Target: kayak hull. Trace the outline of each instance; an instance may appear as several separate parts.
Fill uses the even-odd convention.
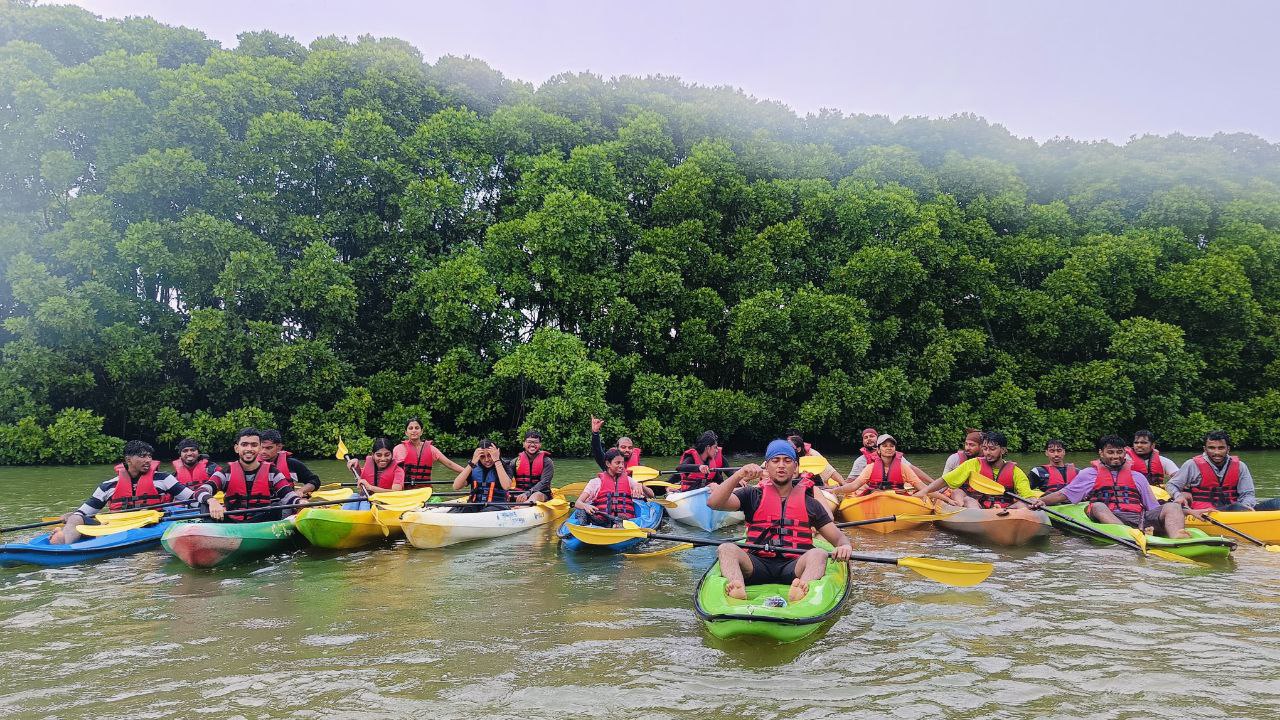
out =
[[[45,534],[24,542],[0,544],[0,566],[10,566],[26,564],[49,567],[70,565],[83,562],[87,562],[149,550],[159,546],[162,535],[175,523],[165,521],[144,527],[92,538],[86,538],[68,545],[54,545],[49,543],[50,534]]]
[[[625,552],[645,542],[645,538],[630,539],[609,545],[596,545],[584,543],[569,532],[569,525],[583,524],[583,512],[575,509],[557,529],[557,535],[564,549],[573,551]],[[656,529],[661,522],[663,515],[663,507],[655,503],[644,501],[635,501],[636,515],[634,521],[638,526],[649,529]]]
[[[665,496],[667,500],[675,503],[677,507],[667,507],[667,513],[673,521],[709,532],[728,526],[744,522],[744,515],[741,511],[730,512],[711,509],[707,503],[711,488],[705,487],[699,489],[683,492],[670,492]]]
[[[745,601],[729,598],[725,593],[726,583],[717,560],[701,578],[694,595],[695,611],[709,632],[717,638],[762,637],[784,643],[797,641],[815,632],[839,612],[851,589],[851,579],[847,563],[829,559],[824,577],[811,583],[806,597],[795,603],[787,602],[785,607],[770,607],[764,603],[767,598],[786,598],[790,590],[790,585],[776,584],[749,585],[746,589],[748,597]]]
[[[1185,539],[1175,539],[1158,536],[1147,536],[1146,541],[1147,547],[1167,551],[1190,559],[1203,560],[1220,560],[1228,558],[1236,543],[1228,538],[1210,535],[1196,528],[1188,527],[1188,531],[1193,537]],[[1054,510],[1068,517],[1077,523],[1093,529],[1113,538],[1130,539],[1130,528],[1124,525],[1097,523],[1088,517],[1086,511],[1087,503],[1070,505],[1054,506]],[[1106,542],[1092,535],[1088,535],[1054,517],[1053,523],[1065,531],[1083,535],[1099,542]]]
[[[1228,525],[1265,543],[1280,543],[1280,509],[1271,511],[1215,511],[1209,515],[1214,519]],[[1210,523],[1188,515],[1186,519],[1187,528],[1200,530],[1206,534],[1233,539],[1239,539],[1238,535]]]
[[[296,542],[296,527],[291,520],[241,523],[177,523],[167,530],[160,540],[164,549],[191,567],[200,568],[212,568],[258,558],[276,552],[293,548]]]
[[[866,495],[844,498],[837,511],[839,520],[843,522],[857,521],[889,516],[909,514],[932,514],[936,511],[930,502],[911,496],[889,491],[876,491]],[[884,534],[905,530],[920,529],[929,523],[894,521],[863,526],[857,529],[868,530]]]
[[[511,535],[545,525],[568,514],[570,510],[568,503],[562,500],[554,500],[545,505],[526,507],[515,507],[500,511],[465,513],[449,513],[448,502],[436,507],[404,513],[400,520],[401,527],[407,540],[415,547],[426,549],[439,548],[465,542]]]
[[[399,521],[400,512],[374,509],[365,501],[356,501],[337,507],[316,507],[303,509],[294,519],[297,531],[315,547],[332,549],[357,549],[397,537],[402,533]]]
[[[957,511],[955,515],[934,522],[948,531],[997,545],[1012,546],[1023,545],[1048,536],[1052,527],[1045,512],[1023,508],[989,509],[964,508],[940,502],[936,508],[940,514]]]

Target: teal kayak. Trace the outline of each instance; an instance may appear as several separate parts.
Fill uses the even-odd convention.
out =
[[[809,590],[803,599],[793,603],[785,600],[791,586],[780,584],[746,585],[747,600],[729,598],[725,593],[726,583],[717,560],[701,578],[694,596],[695,612],[712,635],[726,639],[748,636],[766,637],[782,643],[797,641],[813,633],[838,613],[851,589],[851,578],[847,563],[828,558],[825,576],[810,583]],[[819,540],[817,546],[829,551],[833,547]]]
[[[1213,536],[1194,528],[1187,528],[1192,538],[1178,539],[1156,536],[1147,536],[1146,541],[1147,547],[1167,551],[1189,559],[1202,560],[1226,559],[1236,546],[1235,541],[1228,538]],[[1131,538],[1130,529],[1127,525],[1098,523],[1088,517],[1086,512],[1087,502],[1071,505],[1051,506],[1051,509],[1068,517],[1075,522],[1088,527],[1113,538],[1126,539]],[[1095,536],[1089,535],[1056,517],[1049,515],[1053,524],[1063,530],[1092,538],[1099,542],[1105,542]]]

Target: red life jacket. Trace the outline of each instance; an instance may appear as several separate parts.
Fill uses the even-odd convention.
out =
[[[762,482],[759,486],[762,492],[760,503],[747,523],[747,542],[753,544],[764,544],[796,550],[802,552],[812,548],[814,533],[805,502],[806,493],[811,483],[805,479],[795,483],[784,504],[773,481]],[[774,557],[778,554],[770,551],[751,551],[762,557]]]
[[[1153,448],[1149,461],[1145,461],[1130,447],[1126,447],[1125,450],[1131,462],[1131,469],[1135,472],[1142,474],[1148,479],[1149,484],[1158,485],[1165,483],[1165,472],[1159,451]]]
[[[887,469],[882,458],[877,452],[873,461],[870,479],[864,487],[868,488],[872,491],[891,490],[897,492],[905,492],[905,486],[903,476],[903,455],[899,451],[895,453]]]
[[[112,496],[108,504],[108,509],[112,512],[160,504],[162,500],[161,496],[154,483],[155,473],[160,463],[154,460],[149,463],[149,468],[135,483],[130,476],[123,463],[115,466],[117,474],[117,482]]]
[[[481,502],[488,503],[502,503],[509,501],[509,491],[502,487],[497,474],[496,466],[492,468],[486,468],[480,464],[471,469],[470,480],[471,488],[468,502],[475,503]]]
[[[179,483],[188,488],[195,490],[209,480],[208,468],[209,458],[201,457],[195,465],[189,468],[179,459],[172,462],[175,475]]]
[[[224,505],[227,510],[236,510],[267,506],[273,504],[274,498],[270,478],[273,466],[260,462],[251,485],[247,482],[245,473],[239,461],[232,461],[228,470],[228,481],[224,491]],[[240,514],[236,515],[228,514],[227,517],[234,522],[257,521],[267,519],[261,512],[248,515]]]
[[[1133,477],[1133,471],[1129,468],[1125,468],[1113,475],[1112,470],[1096,460],[1091,463],[1097,474],[1094,487],[1085,500],[1089,502],[1101,502],[1111,509],[1130,512],[1142,512],[1144,508],[1142,496]]]
[[[281,450],[273,462],[274,469],[286,479],[292,482],[293,477],[288,466],[287,460],[291,453]],[[262,460],[261,455],[258,460]],[[236,464],[234,461],[232,464]]]
[[[630,480],[628,475],[624,475],[616,480],[606,472],[600,472],[597,476],[600,482],[600,486],[593,504],[600,508],[603,500],[603,513],[623,519],[634,519],[636,516],[634,500],[630,491]]]
[[[1211,463],[1202,454],[1193,459],[1199,471],[1200,483],[1190,489],[1193,509],[1205,509],[1221,507],[1237,502],[1239,497],[1238,488],[1240,473],[1240,461],[1237,457],[1228,456],[1227,465],[1221,477]]]
[[[530,462],[528,453],[523,451],[516,457],[514,483],[514,494],[520,494],[525,493],[541,480],[545,458],[549,454],[545,451],[539,451]]]
[[[869,450],[864,446],[859,448],[860,452],[867,463],[872,463],[879,454],[873,449]]]
[[[1054,492],[1063,488],[1073,480],[1078,473],[1076,466],[1072,463],[1068,463],[1064,468],[1060,468],[1050,465],[1041,465],[1047,474],[1047,480],[1045,488],[1045,493]]]
[[[633,447],[631,455],[626,460],[626,467],[630,468],[640,465],[641,455],[641,448],[637,447]]]
[[[994,474],[994,470],[984,458],[979,458],[980,462],[979,470],[980,474],[987,478],[995,481],[1010,491],[1014,490],[1014,470],[1017,464],[1006,460],[997,478]],[[991,496],[979,492],[971,486],[968,491],[983,508],[1006,507],[1009,502],[1006,496]]]
[[[405,453],[401,465],[405,470],[404,488],[432,487],[432,469],[434,461],[434,449],[431,441],[424,441],[421,451],[415,450],[410,441],[406,440],[402,443]]]
[[[379,472],[376,481],[374,480],[375,467],[372,455],[366,457],[366,458],[360,474],[361,479],[370,484],[375,485],[379,488],[389,490],[393,488],[397,469],[397,465],[393,460],[386,468]]]
[[[714,481],[716,474],[712,472],[708,473],[692,472],[681,474],[679,492],[683,492],[701,488]],[[685,464],[700,465],[704,464],[699,453],[693,448],[688,448],[680,457],[678,464]],[[706,465],[712,470],[724,467],[724,463],[722,450],[717,450],[716,456]]]

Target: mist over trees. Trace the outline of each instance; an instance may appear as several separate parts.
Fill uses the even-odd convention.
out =
[[[538,427],[553,454],[586,454],[590,413],[607,416],[606,434],[630,433],[649,455],[677,453],[705,428],[719,431],[731,448],[751,450],[792,424],[829,452],[849,450],[864,425],[891,430],[907,449],[953,449],[965,425],[1002,429],[1017,449],[1057,436],[1082,449],[1104,432],[1150,427],[1170,446],[1193,446],[1207,429],[1225,426],[1240,445],[1280,447],[1280,146],[1250,135],[1139,137],[1125,143],[1023,140],[977,116],[900,119],[828,112],[806,117],[731,89],[693,86],[669,77],[603,79],[589,74],[563,74],[538,87],[508,80],[479,60],[446,56],[433,64],[400,39],[321,37],[307,46],[270,31],[245,32],[232,50],[196,31],[138,18],[102,21],[80,8],[5,2],[0,14],[0,463],[109,460],[125,436],[170,443],[189,434],[222,448],[239,425],[277,426],[299,454],[328,455],[339,432],[354,449],[380,433],[399,438],[406,417],[417,414],[441,447],[456,452],[485,435],[510,448],[520,428]]]

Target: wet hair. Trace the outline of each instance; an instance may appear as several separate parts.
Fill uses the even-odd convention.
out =
[[[179,453],[188,448],[194,448],[198,450],[200,449],[199,443],[195,440],[191,438],[184,438],[178,442],[176,448]]]
[[[1140,438],[1145,439],[1153,443],[1155,442],[1155,437],[1152,431],[1145,429],[1135,431],[1134,436],[1135,441]]]
[[[1126,441],[1118,435],[1113,434],[1103,436],[1098,440],[1096,449],[1100,451],[1106,448],[1115,448],[1124,449],[1127,445]]]
[[[372,446],[370,454],[372,454],[380,450],[393,450],[395,444],[387,438],[383,437],[379,437],[374,440]]]
[[[701,434],[695,443],[694,448],[696,452],[701,453],[711,446],[718,444],[719,439],[713,431],[708,430]]]
[[[277,429],[263,429],[259,434],[260,440],[263,442],[271,442],[277,444],[283,445],[283,440],[282,435]]]
[[[125,443],[123,454],[124,458],[145,455],[154,455],[154,450],[153,446],[143,441],[137,440],[133,440]]]
[[[788,430],[785,437],[795,448],[798,454],[804,450],[804,439],[797,430]]]
[[[416,422],[421,427],[425,428],[421,420],[418,416],[411,416],[404,423],[407,429],[408,425]]]
[[[1008,448],[1008,442],[1007,437],[1001,432],[995,431],[982,432],[981,439],[981,443],[991,443],[1004,448]]]
[[[622,456],[621,451],[615,448],[611,448],[603,453],[603,459],[606,466],[615,458]]]
[[[531,438],[536,439],[540,441],[542,440],[542,435],[540,431],[536,429],[529,429],[524,433],[523,440],[527,440]]]
[[[233,442],[238,445],[242,438],[249,436],[257,436],[261,441],[264,437],[264,432],[255,428],[247,427],[239,430],[236,434]]]
[[[1226,430],[1215,430],[1206,434],[1205,439],[1206,444],[1212,440],[1222,441],[1226,443],[1228,447],[1232,446],[1231,438]]]
[[[1046,441],[1044,449],[1047,450],[1052,447],[1060,447],[1066,449],[1065,443],[1061,439],[1053,438]]]

